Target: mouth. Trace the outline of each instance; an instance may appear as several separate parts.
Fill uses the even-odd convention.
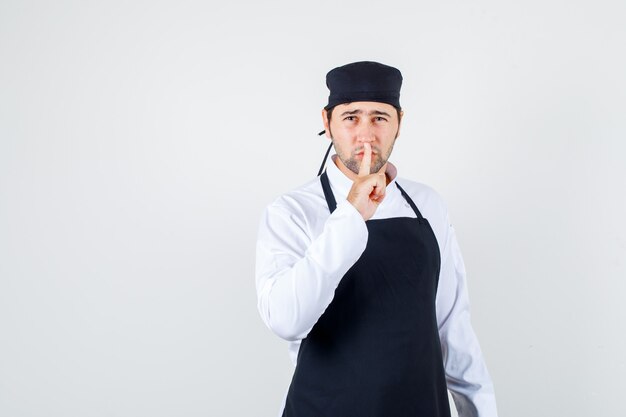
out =
[[[357,152],[353,155],[358,156],[362,156],[364,155],[364,151],[362,150]],[[372,149],[371,152],[371,154],[372,156],[377,155],[378,152],[377,152]]]

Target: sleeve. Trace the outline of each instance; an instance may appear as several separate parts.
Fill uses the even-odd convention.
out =
[[[289,342],[305,338],[333,299],[335,290],[344,275],[358,259],[365,249],[368,235],[367,227],[361,215],[348,201],[344,200],[338,204],[336,209],[327,219],[319,236],[312,236],[302,216],[298,217],[293,210],[286,206],[274,203],[263,212],[259,228],[256,252],[256,287],[258,302],[257,307],[266,326],[275,334]]]
[[[492,381],[485,364],[479,343],[470,322],[470,311],[465,268],[454,228],[450,222],[446,209],[446,225],[438,291],[437,296],[437,312],[439,333],[442,349],[447,386],[451,393],[460,417],[497,417],[496,400]]]

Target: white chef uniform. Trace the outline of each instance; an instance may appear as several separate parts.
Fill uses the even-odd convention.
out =
[[[305,338],[332,300],[339,282],[365,250],[368,234],[365,222],[357,210],[346,199],[353,182],[340,171],[334,162],[338,155],[332,155],[327,171],[332,191],[337,201],[337,209],[330,215],[319,177],[283,195],[270,204],[263,213],[258,232],[256,267],[256,285],[259,311],[264,322],[272,332],[289,342],[290,357],[295,366],[301,340]],[[492,382],[484,361],[479,344],[470,322],[470,312],[464,264],[446,206],[439,194],[426,185],[397,177],[397,168],[388,161],[387,174],[391,181],[387,186],[384,199],[371,219],[382,219],[396,217],[417,217],[394,183],[396,178],[430,224],[438,241],[441,257],[441,266],[436,298],[436,313],[448,389],[451,393],[460,417],[497,417],[495,396]]]

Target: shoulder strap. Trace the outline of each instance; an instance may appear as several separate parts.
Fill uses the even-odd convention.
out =
[[[326,170],[320,177],[323,191],[331,214],[336,208],[337,204],[331,189]]]
[[[399,184],[396,180],[396,185],[399,189],[404,197],[410,205],[416,214],[418,219],[422,219],[423,218],[420,212],[415,204],[405,191]]]
[[[337,204],[331,189],[330,185],[326,171],[321,174],[320,179],[322,187],[329,209],[332,214],[336,208]],[[414,202],[396,180],[396,185],[400,191],[402,195],[412,208],[416,214],[418,219],[424,219]]]

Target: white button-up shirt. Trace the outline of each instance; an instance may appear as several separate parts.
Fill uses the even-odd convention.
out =
[[[337,203],[337,209],[331,214],[324,196],[319,177],[279,197],[265,209],[259,225],[256,258],[256,287],[258,298],[258,309],[264,322],[271,331],[289,342],[289,354],[295,366],[300,344],[332,301],[335,290],[344,275],[360,257],[366,246],[368,235],[366,224],[359,212],[346,199],[353,182],[333,163],[337,157],[335,153],[327,165],[327,175]],[[433,228],[441,253],[441,266],[436,297],[436,313],[443,357],[447,386],[452,395],[460,417],[497,417],[497,411],[492,381],[485,365],[479,344],[471,325],[465,268],[453,226],[449,220],[447,207],[438,193],[426,185],[397,177],[397,168],[388,161],[386,174],[391,180],[387,186],[385,196],[372,218],[417,217],[395,184],[397,180]]]

